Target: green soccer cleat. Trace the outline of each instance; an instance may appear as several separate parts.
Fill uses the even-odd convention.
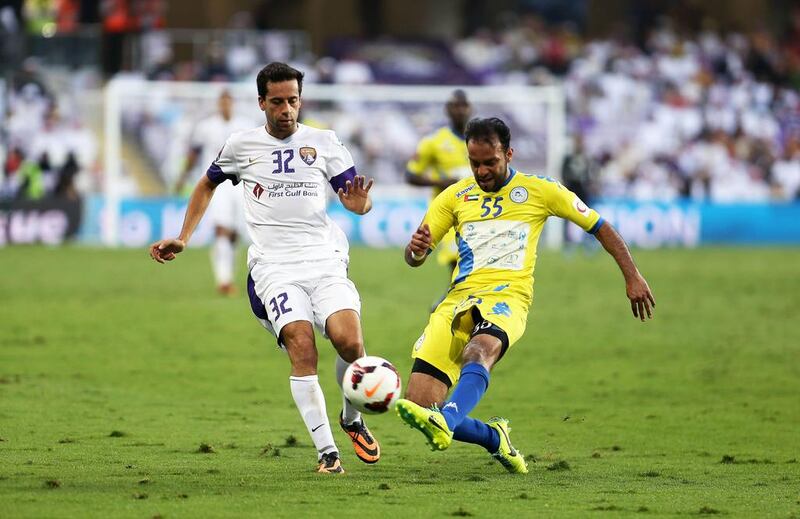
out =
[[[453,433],[449,428],[442,414],[435,405],[430,408],[424,408],[407,399],[401,399],[397,401],[396,408],[398,415],[410,426],[420,431],[426,436],[428,443],[434,451],[447,449],[452,442]]]
[[[528,473],[527,464],[522,453],[514,448],[511,444],[509,436],[510,429],[508,425],[508,420],[498,417],[493,417],[487,423],[488,426],[493,428],[498,432],[500,440],[498,451],[490,455],[498,461],[511,473],[519,473],[524,474]]]

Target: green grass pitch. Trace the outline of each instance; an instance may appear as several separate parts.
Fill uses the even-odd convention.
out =
[[[495,369],[489,391],[473,415],[485,419],[496,414],[511,419],[513,443],[532,460],[528,476],[510,476],[479,447],[457,444],[441,454],[428,451],[420,434],[405,427],[393,413],[367,420],[383,447],[383,458],[375,467],[359,463],[341,431],[334,431],[347,473],[339,478],[314,474],[315,453],[288,391],[288,361],[251,315],[245,295],[226,300],[214,294],[206,251],[192,249],[170,265],[156,265],[143,251],[72,248],[8,248],[0,250],[0,517],[357,517],[702,516],[706,515],[800,517],[800,249],[721,249],[638,251],[635,255],[657,298],[656,319],[643,325],[631,316],[622,279],[610,256],[543,253],[538,260],[535,300],[525,336]],[[391,359],[407,378],[410,349],[426,322],[428,307],[445,285],[443,270],[433,264],[414,271],[403,264],[400,251],[355,249],[350,272],[362,295],[367,352]],[[321,377],[331,419],[337,417],[341,401],[334,380],[332,347],[319,341]]]

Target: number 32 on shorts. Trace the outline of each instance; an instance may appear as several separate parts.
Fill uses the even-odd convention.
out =
[[[288,295],[284,292],[272,298],[269,302],[271,309],[274,314],[274,320],[277,321],[280,317],[280,316],[292,311],[292,308],[286,305],[288,299]]]

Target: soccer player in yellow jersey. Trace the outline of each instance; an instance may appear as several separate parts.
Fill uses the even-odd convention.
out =
[[[464,90],[454,90],[444,108],[451,125],[442,127],[422,139],[419,143],[414,157],[407,163],[406,181],[412,185],[433,187],[434,198],[450,185],[466,177],[472,177],[464,143],[463,132],[472,112],[471,106]],[[458,256],[455,240],[455,233],[451,230],[439,242],[438,262],[442,265],[449,265],[451,270],[455,269]]]
[[[527,473],[527,465],[522,454],[510,444],[508,420],[494,417],[487,423],[468,417],[487,389],[492,368],[523,334],[532,297],[533,277],[537,243],[545,221],[550,215],[566,218],[593,234],[622,270],[634,317],[651,319],[655,301],[646,281],[639,272],[625,243],[612,226],[586,205],[573,193],[551,178],[525,174],[510,167],[513,151],[510,145],[510,130],[500,118],[470,120],[465,130],[466,145],[473,178],[461,180],[444,190],[431,204],[421,226],[413,235],[405,250],[405,260],[412,267],[420,266],[450,228],[455,228],[459,257],[448,294],[431,315],[428,324],[413,349],[414,362],[405,397],[397,402],[397,411],[405,422],[424,433],[433,450],[444,450],[455,440],[482,445],[511,473]],[[449,399],[445,401],[449,388],[456,385]]]

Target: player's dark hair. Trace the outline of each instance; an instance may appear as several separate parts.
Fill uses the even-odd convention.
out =
[[[485,142],[491,144],[495,138],[499,141],[504,151],[508,151],[510,146],[511,134],[510,130],[503,120],[495,117],[489,118],[473,118],[467,124],[464,134],[466,143],[471,140]]]
[[[286,81],[296,80],[298,85],[298,93],[302,94],[302,85],[304,74],[298,70],[282,62],[272,62],[261,69],[257,76],[257,88],[259,97],[265,97],[267,94],[267,84],[270,82],[276,83]]]
[[[449,100],[448,98],[448,103],[458,102],[470,104],[466,92],[462,89],[455,89],[451,94]]]

